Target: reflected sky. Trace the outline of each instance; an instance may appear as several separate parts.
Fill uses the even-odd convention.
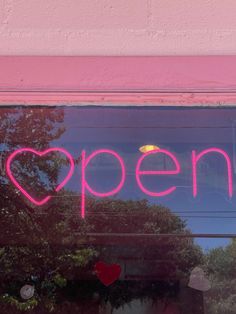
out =
[[[195,233],[235,233],[235,224],[236,214],[234,205],[236,201],[235,196],[230,200],[227,193],[227,171],[224,159],[214,154],[204,159],[198,173],[199,194],[195,200],[192,195],[192,175],[191,152],[194,148],[198,152],[211,147],[216,147],[225,150],[233,160],[234,153],[233,133],[234,129],[233,125],[235,110],[192,109],[188,110],[164,109],[103,109],[72,109],[67,111],[65,116],[66,132],[56,144],[63,142],[69,150],[78,155],[83,148],[89,153],[100,148],[108,148],[117,151],[125,161],[127,172],[126,184],[120,193],[120,197],[131,198],[148,198],[150,202],[157,202],[165,205],[188,220],[191,230]],[[143,178],[144,185],[153,190],[161,190],[174,185],[178,187],[173,194],[160,198],[149,197],[138,188],[135,178],[135,168],[137,160],[140,156],[139,147],[148,143],[157,145],[174,153],[181,165],[181,172],[178,176],[148,177]],[[87,171],[92,173],[89,177],[92,186],[101,191],[106,191],[111,185],[115,172],[120,170],[115,167],[102,165],[102,157],[95,166],[91,166]],[[171,170],[171,161],[167,159],[170,169],[164,162],[163,158],[158,157],[148,161],[145,165],[151,170],[158,170],[154,163]],[[224,224],[221,223],[224,216]]]
[[[123,158],[126,168],[126,180],[121,192],[111,197],[116,199],[131,200],[147,199],[151,204],[160,204],[167,207],[187,223],[187,227],[193,234],[236,234],[236,187],[234,183],[233,198],[228,197],[227,170],[225,159],[217,153],[211,154],[201,159],[197,170],[198,178],[198,196],[193,198],[191,153],[193,149],[198,153],[213,146],[225,151],[231,159],[233,171],[233,180],[236,180],[236,144],[235,140],[236,132],[236,109],[210,109],[198,108],[184,109],[154,107],[150,108],[72,107],[63,107],[64,119],[63,126],[65,130],[59,138],[50,142],[50,147],[62,147],[70,152],[78,162],[73,176],[65,188],[81,195],[81,165],[80,158],[82,150],[85,150],[87,155],[101,148],[114,150]],[[138,148],[146,144],[152,144],[173,153],[180,163],[181,171],[179,175],[146,176],[141,178],[144,186],[151,191],[162,191],[172,186],[177,186],[176,190],[168,196],[160,197],[152,197],[143,193],[137,184],[135,176],[135,169],[137,162],[141,155]],[[100,192],[107,192],[114,188],[120,180],[120,165],[112,156],[101,155],[93,159],[86,170],[86,178],[93,189]],[[143,170],[170,170],[174,168],[173,161],[168,157],[155,155],[146,159],[143,164]],[[196,241],[205,249],[229,243],[227,239],[203,239],[197,238]],[[28,142],[23,138],[15,138],[17,147],[32,147],[33,143]],[[64,176],[67,170],[63,168],[60,172],[60,177]],[[1,143],[1,150],[4,150],[5,144]],[[43,114],[47,114],[46,107]],[[53,197],[60,197],[59,193]],[[4,109],[6,114],[8,109]],[[39,136],[38,141],[42,141]]]

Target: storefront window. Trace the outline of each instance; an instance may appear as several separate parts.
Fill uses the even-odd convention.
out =
[[[235,302],[236,216],[235,206],[236,202],[236,109],[151,107],[83,107],[8,106],[0,108],[0,174],[1,204],[0,219],[1,227],[0,260],[0,313],[39,313],[134,314],[181,314],[230,314],[236,312]]]

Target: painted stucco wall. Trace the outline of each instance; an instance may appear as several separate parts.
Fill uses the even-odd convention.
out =
[[[0,0],[0,55],[7,55],[142,55],[221,54],[236,54],[236,0],[230,0],[103,0]]]

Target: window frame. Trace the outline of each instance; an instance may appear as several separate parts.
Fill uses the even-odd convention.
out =
[[[149,56],[137,57],[133,56],[125,57],[79,57],[67,56],[63,57],[47,56],[0,56],[0,105],[13,104],[29,105],[37,104],[48,105],[73,104],[100,105],[127,105],[142,106],[146,105],[179,106],[236,106],[236,56],[165,56],[153,57]]]

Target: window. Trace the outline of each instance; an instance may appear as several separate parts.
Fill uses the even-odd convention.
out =
[[[47,313],[51,311],[58,313],[119,313],[126,314],[148,313],[194,313],[199,314],[232,313],[236,311],[234,299],[235,291],[235,261],[236,244],[235,240],[236,164],[236,108],[224,108],[124,107],[85,107],[71,106],[6,106],[0,108],[0,147],[1,231],[0,270],[1,313],[16,313],[26,309],[31,313]]]

